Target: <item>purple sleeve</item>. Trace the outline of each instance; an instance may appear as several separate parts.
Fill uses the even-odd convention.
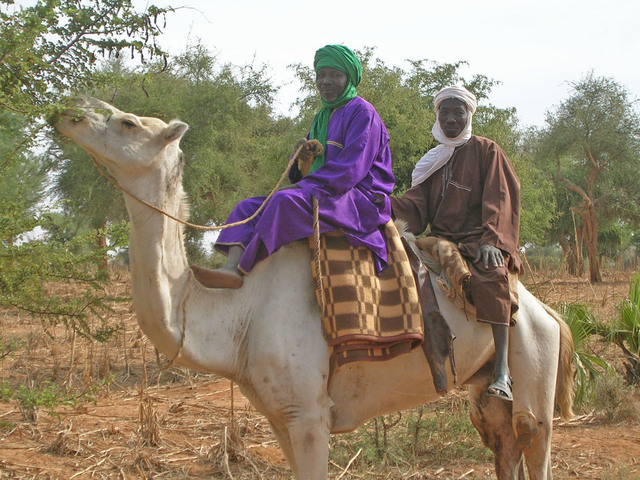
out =
[[[351,189],[364,179],[369,172],[380,150],[382,129],[380,128],[381,122],[375,110],[359,106],[348,118],[338,120],[347,124],[336,129],[330,123],[329,132],[344,131],[344,146],[337,155],[331,155],[323,166],[297,183],[300,188],[317,198],[341,194]],[[328,142],[337,140],[328,136]]]

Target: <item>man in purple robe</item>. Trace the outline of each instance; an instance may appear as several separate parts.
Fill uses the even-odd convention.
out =
[[[200,282],[209,288],[241,288],[245,276],[256,263],[271,255],[284,245],[313,235],[313,217],[312,202],[314,198],[318,201],[320,233],[341,230],[351,245],[368,247],[373,253],[378,273],[386,266],[387,258],[386,246],[382,228],[391,218],[390,196],[395,182],[387,130],[374,107],[356,94],[356,88],[362,77],[361,62],[349,48],[339,45],[327,45],[316,52],[314,60],[317,87],[321,97],[322,108],[315,116],[308,136],[297,144],[304,146],[300,156],[308,161],[310,173],[304,177],[295,162],[289,173],[292,186],[274,194],[261,212],[249,222],[222,230],[214,248],[227,255],[226,265],[216,270],[208,270],[193,266],[193,271]],[[226,223],[241,221],[253,215],[264,201],[266,197],[255,197],[238,202]],[[313,159],[310,140],[317,140],[323,145],[324,154]]]

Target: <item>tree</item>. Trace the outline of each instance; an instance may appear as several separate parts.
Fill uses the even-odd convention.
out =
[[[618,219],[636,223],[640,220],[640,180],[636,174],[640,165],[640,120],[626,89],[611,79],[590,74],[582,80],[571,84],[572,90],[571,96],[547,115],[547,126],[542,137],[539,159],[549,171],[553,171],[559,192],[566,192],[570,201],[570,212],[575,216],[576,228],[576,250],[580,252],[579,241],[583,241],[589,263],[590,278],[593,283],[601,281],[598,241],[601,219]]]
[[[44,161],[31,149],[44,139],[41,132],[47,128],[46,119],[63,107],[63,97],[79,90],[90,90],[109,83],[109,77],[95,74],[101,57],[125,54],[143,61],[164,54],[156,43],[167,10],[151,6],[139,13],[128,0],[37,0],[29,7],[15,6],[13,0],[0,0],[0,156],[0,186],[7,189],[0,194],[0,305],[20,308],[32,314],[68,322],[82,333],[89,334],[85,320],[89,312],[98,312],[104,308],[99,287],[106,277],[95,269],[104,252],[98,251],[83,255],[76,254],[86,242],[95,242],[95,232],[65,242],[50,233],[58,227],[51,221],[56,218],[55,212],[32,208],[41,198]],[[59,297],[47,287],[47,283],[57,281],[81,283],[85,288],[76,298]],[[45,233],[37,240],[25,241],[25,235],[36,227],[42,227]],[[21,141],[11,143],[5,141],[7,131]],[[36,172],[29,182],[23,182],[23,175]]]
[[[24,146],[28,140],[25,134],[25,119],[19,115],[5,110],[0,110],[0,201],[6,202],[19,200],[25,210],[34,208],[37,203],[41,200],[43,188],[46,179],[45,174],[45,163],[42,157],[25,150]]]
[[[104,65],[99,74],[113,78],[110,86],[89,93],[123,110],[164,119],[180,118],[191,126],[180,145],[184,153],[184,184],[190,205],[190,221],[199,224],[222,224],[234,205],[243,198],[269,193],[282,173],[300,135],[292,131],[292,121],[273,117],[272,105],[276,89],[267,75],[265,68],[252,65],[238,66],[220,63],[214,54],[201,44],[196,43],[166,63],[162,61],[151,62],[141,68],[129,69],[117,58]],[[56,190],[65,201],[64,208],[68,215],[91,222],[96,227],[125,218],[121,193],[115,190],[92,165],[87,155],[65,139],[56,136],[55,143],[64,150],[58,155],[60,172],[56,179]],[[197,247],[202,234],[200,230],[186,229],[190,261],[206,261]]]
[[[42,117],[54,110],[61,95],[73,91],[85,90],[106,79],[93,75],[100,58],[106,56],[128,54],[133,58],[139,57],[141,61],[164,53],[155,42],[161,33],[159,22],[165,22],[165,13],[172,10],[150,6],[143,12],[136,12],[130,0],[37,0],[34,6],[26,8],[15,6],[13,0],[0,0],[0,107],[30,117]]]

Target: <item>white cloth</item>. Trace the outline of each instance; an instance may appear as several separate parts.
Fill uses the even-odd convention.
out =
[[[418,185],[428,178],[451,158],[456,147],[463,145],[471,138],[472,132],[472,119],[477,107],[477,101],[475,96],[465,88],[459,85],[447,87],[439,91],[434,98],[436,121],[432,128],[432,133],[434,137],[440,144],[427,152],[416,164],[412,173],[412,187]],[[448,138],[443,132],[437,119],[440,105],[443,101],[450,98],[456,98],[464,102],[468,109],[469,113],[466,125],[460,134],[454,138]]]

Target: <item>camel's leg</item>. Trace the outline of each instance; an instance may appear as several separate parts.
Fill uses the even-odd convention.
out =
[[[298,480],[326,480],[328,475],[328,468],[329,442],[330,438],[329,429],[329,424],[326,418],[313,418],[308,416],[305,411],[306,418],[299,418],[289,426],[289,433],[291,440],[298,470]]]
[[[494,453],[496,474],[497,480],[523,480],[527,478],[524,469],[524,458],[512,426],[512,403],[486,395],[486,389],[490,382],[488,376],[486,385],[470,385],[469,390],[469,399],[471,406],[471,420],[478,431],[485,445]]]
[[[270,420],[271,425],[286,458],[292,470],[296,480],[326,480],[328,473],[328,447],[330,438],[328,416],[328,408],[324,412],[308,407],[303,408],[289,407],[285,413],[285,417],[281,417],[276,421]]]
[[[537,421],[532,415],[522,412],[513,415],[514,426],[517,436],[517,443],[524,453],[530,480],[552,480],[551,452],[551,422]]]
[[[512,329],[510,337],[509,363],[513,381],[513,428],[516,433],[519,448],[524,452],[528,472],[530,480],[551,480],[551,440],[555,395],[555,391],[560,343],[560,334],[558,324],[541,309],[535,308],[527,312],[530,321],[520,321]]]
[[[294,478],[298,478],[296,468],[295,458],[290,438],[286,427],[279,422],[274,422],[269,420],[270,425],[278,443],[286,459],[288,464],[292,470]]]
[[[251,401],[253,405],[267,417],[289,464],[296,480],[326,480],[328,473],[328,447],[330,438],[331,416],[333,403],[326,392],[326,376],[323,370],[315,371],[305,365],[300,366],[300,373],[293,367],[274,372],[267,361],[262,361],[259,380],[250,387],[245,386],[243,392]],[[294,372],[287,381],[282,380],[287,372]],[[273,378],[279,378],[277,385]]]

